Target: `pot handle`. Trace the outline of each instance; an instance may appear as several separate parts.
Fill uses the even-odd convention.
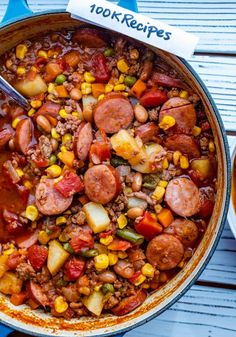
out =
[[[120,0],[118,3],[118,5],[122,7],[130,10],[136,12],[138,12],[138,9],[136,0]]]
[[[19,17],[23,16],[30,15],[33,13],[29,8],[27,2],[27,0],[8,0],[8,4],[6,12],[2,20],[2,23],[6,21],[12,20]]]
[[[5,337],[10,336],[8,335],[14,331],[14,330],[1,324],[0,325],[0,333],[1,337]]]

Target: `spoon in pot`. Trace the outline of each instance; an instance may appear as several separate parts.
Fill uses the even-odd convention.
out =
[[[27,110],[29,110],[30,106],[29,103],[25,97],[23,96],[12,86],[0,75],[0,90],[1,90],[12,98],[16,103],[22,107]]]

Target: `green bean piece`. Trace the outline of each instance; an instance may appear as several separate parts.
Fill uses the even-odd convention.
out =
[[[49,165],[52,165],[56,163],[57,159],[56,155],[52,154],[49,159]]]
[[[111,57],[115,55],[115,53],[114,49],[109,47],[110,48],[106,48],[104,52],[104,56],[109,57]]]
[[[117,167],[121,165],[129,165],[127,161],[126,160],[122,158],[117,156],[113,156],[110,161],[110,162],[112,166]]]
[[[64,83],[67,79],[67,77],[63,74],[61,74],[57,76],[55,82],[55,83],[59,85]]]
[[[104,295],[105,294],[110,293],[114,293],[115,291],[114,286],[111,284],[107,283],[103,285],[101,289]]]
[[[136,232],[132,230],[124,228],[125,229],[121,229],[117,230],[116,234],[120,237],[130,242],[138,245],[142,244],[144,240],[144,236],[139,234]]]
[[[69,242],[66,242],[63,246],[65,250],[71,254],[75,253],[72,247]]]
[[[127,86],[132,87],[135,83],[137,81],[136,77],[132,76],[126,76],[124,82]]]
[[[143,182],[142,186],[150,190],[154,190],[155,189],[157,185],[160,180],[159,176],[158,175],[150,174],[151,175],[147,175],[143,177]]]
[[[97,256],[99,253],[97,249],[92,249],[88,250],[82,251],[78,254],[84,257],[89,258]]]

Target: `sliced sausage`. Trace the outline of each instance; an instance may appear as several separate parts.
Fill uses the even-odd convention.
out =
[[[137,128],[136,127],[135,134],[136,136],[140,137],[143,143],[146,144],[146,143],[154,141],[155,139],[158,135],[159,127],[153,122],[149,122],[147,123],[142,125]]]
[[[147,247],[146,253],[147,259],[151,264],[160,270],[167,270],[175,268],[179,264],[183,257],[184,253],[184,249],[183,245],[179,239],[172,235],[168,234],[161,234],[152,239],[149,243]]]
[[[170,129],[167,130],[167,132],[171,130],[172,131],[176,133],[181,133],[192,134],[192,129],[196,124],[197,119],[196,114],[196,112],[194,106],[187,100],[182,98],[176,97],[172,97],[174,98],[170,98],[167,102],[165,102],[161,109],[159,116],[159,122],[161,122],[164,117],[167,116],[171,116],[175,119],[176,123],[175,126]]]
[[[194,222],[187,219],[176,219],[163,231],[166,233],[171,234],[177,237],[185,246],[189,246],[189,247],[193,246],[196,241],[198,237],[198,228]]]
[[[8,128],[10,129],[4,129],[1,131],[0,132],[0,149],[4,147],[12,137],[14,133],[12,129]]]
[[[169,207],[177,214],[184,217],[188,217],[194,215],[199,211],[200,207],[200,195],[199,190],[195,184],[191,180],[184,177],[180,177],[170,181],[166,189],[165,196],[165,200]]]
[[[75,153],[80,160],[84,161],[88,158],[89,152],[93,139],[92,127],[90,123],[86,123],[84,122],[80,124],[77,131],[75,135],[74,146]]]
[[[48,101],[43,104],[34,116],[34,120],[35,119],[40,115],[46,116],[50,116],[56,118],[58,115],[61,107],[60,104],[55,103],[51,101]]]
[[[42,287],[31,280],[27,285],[27,289],[29,293],[30,297],[37,301],[39,304],[45,307],[45,306],[49,305],[49,300],[47,296],[43,291]]]
[[[143,290],[139,290],[133,295],[122,299],[118,305],[111,309],[113,313],[114,314],[118,316],[126,315],[127,314],[132,311],[144,302],[147,296],[147,293]]]
[[[151,79],[152,84],[157,84],[166,87],[172,87],[181,88],[189,90],[189,88],[184,82],[179,79],[173,78],[169,76],[162,73],[154,72]]]
[[[30,147],[34,146],[33,141],[33,136],[34,128],[32,123],[30,119],[27,118],[22,120],[17,124],[15,138],[15,143],[17,150],[21,152],[25,155],[26,155]]]
[[[107,44],[107,39],[105,34],[101,31],[96,29],[90,28],[79,28],[74,34],[73,39],[76,43],[77,42],[86,47],[93,48],[98,48],[105,47]]]
[[[90,168],[85,172],[84,178],[85,192],[89,199],[95,202],[102,204],[106,204],[112,200],[112,199],[116,198],[121,191],[121,182],[120,177],[117,171],[113,167],[109,165],[105,165],[101,164],[102,165],[97,165]]]
[[[176,134],[174,135],[166,137],[165,146],[168,150],[175,151],[180,151],[180,152],[189,156],[189,158],[199,158],[200,156],[200,150],[198,145],[192,136],[187,135],[183,134]]]
[[[128,127],[132,121],[134,116],[133,108],[131,104],[127,98],[121,94],[117,93],[107,95],[103,100],[101,100],[95,108],[94,113],[94,120],[97,127],[104,130],[107,133],[117,133],[120,129]]]
[[[40,212],[45,215],[54,215],[62,213],[71,205],[73,198],[73,196],[67,197],[63,197],[63,195],[57,191],[54,187],[55,180],[53,179],[45,179],[39,183],[36,188],[35,196],[36,200],[36,205]]]

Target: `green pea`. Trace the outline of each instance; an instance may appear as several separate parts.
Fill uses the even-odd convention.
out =
[[[115,52],[113,48],[106,48],[104,52],[104,56],[109,57],[111,57],[115,55]]]
[[[63,81],[64,83],[67,79],[67,77],[63,74],[61,74],[57,76],[55,81],[57,85],[58,84],[60,84],[58,85],[63,84]]]
[[[126,76],[124,82],[127,86],[132,87],[135,83],[137,81],[136,77],[132,76]]]
[[[115,291],[114,286],[111,284],[107,283],[103,285],[101,291],[102,289],[103,294],[112,293],[116,292]]]
[[[56,163],[57,159],[56,155],[54,155],[52,154],[49,159],[49,165],[52,165]]]
[[[75,253],[74,252],[74,251],[69,242],[68,242],[63,245],[65,250],[71,254]]]

